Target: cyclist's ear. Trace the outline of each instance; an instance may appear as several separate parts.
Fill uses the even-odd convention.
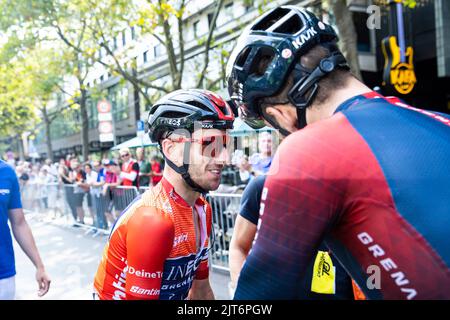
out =
[[[163,154],[171,161],[177,165],[177,166],[181,166],[183,162],[179,160],[183,158],[182,155],[182,148],[179,147],[184,145],[172,141],[171,139],[163,139],[161,142],[161,146]]]
[[[283,128],[284,128],[290,132],[294,132],[298,130],[296,126],[297,120],[297,115],[295,107],[289,104],[277,104],[272,106],[266,107],[263,112],[263,115],[265,119],[269,118],[273,120],[277,123]],[[270,126],[270,124],[266,119],[266,124]]]

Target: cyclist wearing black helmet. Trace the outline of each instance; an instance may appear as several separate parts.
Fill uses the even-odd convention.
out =
[[[308,263],[323,239],[368,299],[450,299],[450,247],[447,242],[450,226],[448,211],[450,164],[450,116],[409,107],[396,98],[383,96],[371,90],[352,75],[344,58],[336,46],[337,37],[332,28],[304,9],[291,6],[282,6],[265,14],[249,26],[242,34],[227,66],[230,97],[239,108],[242,119],[256,129],[266,123],[280,130],[287,138],[282,142],[274,159],[262,193],[261,217],[256,240],[241,272],[235,295],[235,299],[295,299]]]
[[[231,108],[222,98],[209,91],[192,89],[176,91],[162,98],[151,108],[149,116],[149,133],[152,141],[159,143],[167,164],[164,169],[163,178],[158,184],[134,200],[124,211],[114,225],[95,279],[95,288],[97,296],[102,299],[215,299],[208,280],[208,241],[211,230],[211,208],[202,195],[207,192],[218,188],[222,169],[228,158],[227,142],[228,138],[226,130],[232,129],[234,118]]]

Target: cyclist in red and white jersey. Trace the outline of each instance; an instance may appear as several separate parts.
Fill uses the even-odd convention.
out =
[[[220,183],[222,169],[228,158],[226,129],[232,129],[234,117],[232,110],[223,99],[209,91],[193,90],[179,90],[165,96],[152,107],[149,117],[149,131],[152,141],[159,143],[166,162],[162,181],[134,200],[123,212],[114,225],[95,278],[95,291],[100,299],[215,299],[208,278],[208,241],[211,230],[211,207],[202,196],[209,191],[217,189]]]

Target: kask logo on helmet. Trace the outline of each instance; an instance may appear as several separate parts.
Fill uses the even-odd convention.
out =
[[[296,39],[292,41],[293,46],[297,49],[301,48],[305,43],[306,42],[310,40],[313,36],[317,35],[317,31],[313,28],[315,27],[312,27],[307,30],[307,31],[300,34]]]

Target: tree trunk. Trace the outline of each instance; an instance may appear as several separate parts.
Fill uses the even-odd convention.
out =
[[[17,149],[19,153],[19,159],[22,161],[26,160],[25,159],[25,154],[24,149],[23,138],[21,134],[18,134],[17,137]]]
[[[200,77],[197,84],[197,87],[204,87],[203,82],[207,73],[207,71],[209,64],[210,58],[209,60],[209,55],[211,50],[211,46],[213,39],[213,34],[216,28],[216,22],[223,5],[224,1],[225,0],[219,0],[216,6],[209,30],[207,39],[205,45],[205,50],[204,63],[202,71],[200,73]]]
[[[45,131],[47,150],[47,158],[51,159],[52,163],[54,162],[52,146],[51,135],[51,122],[48,115],[46,106],[44,106],[42,110],[45,127]]]
[[[347,6],[346,0],[329,0],[331,10],[335,17],[336,24],[339,34],[340,41],[339,39],[340,48],[342,52],[346,58],[351,68],[352,73],[359,79],[362,80],[359,64],[358,58],[357,43],[357,36],[352,17],[351,13]]]
[[[88,161],[89,149],[89,135],[88,137],[89,128],[87,106],[87,91],[81,85],[80,107],[80,111],[82,123],[82,128],[81,132],[82,138],[82,153],[83,161]]]
[[[136,84],[132,83],[133,89],[133,98],[134,106],[135,118],[135,122],[139,121],[141,116],[140,115],[140,101],[139,88]],[[133,77],[137,78],[137,72],[136,68],[133,67],[132,71]]]
[[[165,40],[166,53],[168,57],[171,79],[172,77],[172,86],[173,90],[181,89],[181,82],[180,78],[181,76],[177,67],[177,62],[175,50],[173,43],[170,26],[168,20],[165,19],[162,13],[159,18],[162,22],[163,31],[165,36]]]

